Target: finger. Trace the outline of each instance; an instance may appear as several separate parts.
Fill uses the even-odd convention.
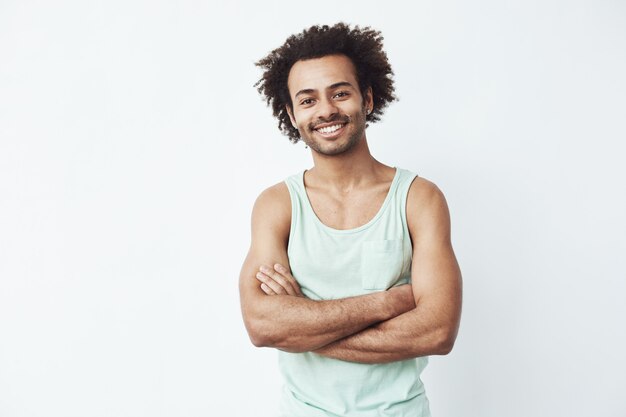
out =
[[[295,291],[299,293],[300,289],[299,285],[293,276],[288,268],[278,263],[274,265],[274,270],[280,274],[292,287]]]
[[[304,296],[303,295],[299,285],[289,270],[289,269],[282,265],[278,263],[274,265],[274,269],[284,277],[291,285],[296,295]]]
[[[265,293],[267,295],[277,295],[269,286],[264,283],[261,283],[261,288]]]
[[[255,277],[260,281],[265,284],[273,290],[276,294],[276,295],[283,294],[287,294],[287,290],[283,287],[277,282],[272,278],[266,274],[262,272],[258,272]]]
[[[256,277],[261,283],[261,285],[264,285],[272,291],[274,295],[287,294],[286,290],[270,277],[262,272],[257,272]]]
[[[296,296],[297,294],[290,282],[281,274],[274,270],[263,266],[260,268],[262,273],[269,277],[276,283],[282,287],[287,294]],[[265,282],[269,285],[271,283]]]

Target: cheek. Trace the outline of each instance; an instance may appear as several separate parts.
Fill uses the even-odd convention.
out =
[[[309,117],[306,111],[300,111],[293,114],[293,121],[298,125],[306,125],[309,119]]]

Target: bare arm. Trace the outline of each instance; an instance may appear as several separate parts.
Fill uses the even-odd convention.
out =
[[[316,301],[284,292],[282,296],[268,297],[260,287],[257,274],[261,266],[266,266],[268,275],[276,275],[276,279],[281,279],[271,266],[278,263],[289,268],[286,250],[291,218],[289,194],[285,184],[281,183],[267,190],[259,196],[253,210],[252,221],[252,244],[241,271],[239,284],[242,312],[245,324],[252,342],[257,346],[273,347],[292,352],[298,352],[315,350],[337,340],[353,334],[373,324],[392,318],[413,308],[414,302],[409,286],[399,287],[389,291],[335,300]],[[289,279],[294,279],[287,273],[281,275]]]
[[[432,184],[418,177],[412,185],[407,202],[407,220],[413,243],[412,282],[416,308],[396,317],[370,327],[360,332],[320,348],[316,352],[325,356],[348,361],[367,363],[382,363],[435,354],[446,354],[451,351],[457,334],[460,320],[462,293],[461,274],[450,241],[450,224],[448,208],[441,192]]]

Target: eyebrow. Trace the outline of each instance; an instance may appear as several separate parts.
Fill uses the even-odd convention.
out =
[[[346,81],[343,81],[332,84],[326,89],[335,89],[339,87],[349,87],[354,88],[351,83],[350,83]],[[313,89],[302,89],[297,92],[294,97],[298,98],[297,97],[302,94],[310,94],[316,91]]]

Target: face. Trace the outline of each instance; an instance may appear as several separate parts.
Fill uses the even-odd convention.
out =
[[[365,97],[361,95],[356,77],[355,67],[350,59],[343,55],[330,55],[320,58],[298,61],[291,68],[288,78],[288,87],[293,107],[287,109],[292,123],[298,130],[302,139],[313,151],[325,155],[336,155],[349,151],[365,136],[365,120],[367,111],[372,109],[372,96],[370,88]]]

